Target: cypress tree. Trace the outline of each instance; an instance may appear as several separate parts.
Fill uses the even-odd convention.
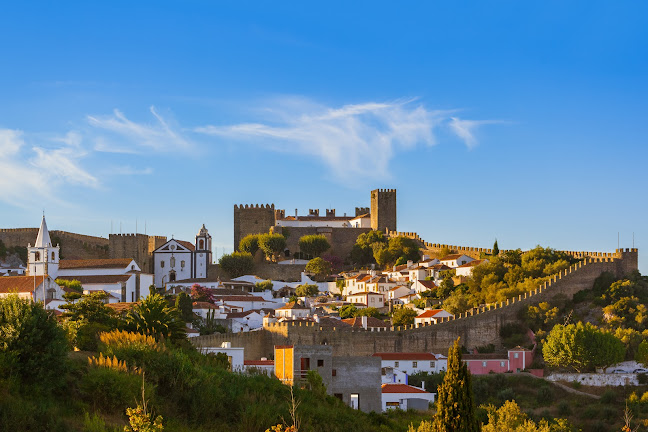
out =
[[[462,361],[458,338],[449,350],[447,371],[442,384],[438,388],[437,410],[433,419],[433,431],[438,432],[479,432],[479,425],[475,415],[475,408],[472,390],[471,375],[466,365]]]
[[[495,240],[492,251],[492,256],[498,256],[499,254],[499,249],[497,240]]]

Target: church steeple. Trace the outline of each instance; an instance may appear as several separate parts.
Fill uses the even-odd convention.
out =
[[[60,249],[59,245],[53,246],[47,226],[44,214],[34,246],[28,245],[28,265],[27,269],[30,276],[40,276],[49,275],[55,279],[58,272],[60,253]]]

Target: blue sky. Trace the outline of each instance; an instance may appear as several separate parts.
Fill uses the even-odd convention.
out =
[[[131,232],[146,225],[148,233],[192,239],[203,222],[211,231],[219,255],[232,249],[232,208],[235,203],[273,203],[286,211],[334,208],[341,214],[369,204],[369,189],[397,188],[399,230],[418,232],[427,241],[489,247],[497,237],[501,248],[527,248],[539,244],[570,250],[615,250],[619,232],[622,247],[647,245],[645,174],[648,101],[648,5],[642,1],[616,2],[346,2],[72,2],[4,3],[0,12],[0,227],[37,226],[44,208],[51,228],[107,236],[111,230]],[[648,270],[648,254],[640,265]]]

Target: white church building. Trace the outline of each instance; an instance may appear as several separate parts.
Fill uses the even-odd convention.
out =
[[[207,270],[208,266],[212,261],[212,239],[204,224],[195,237],[195,244],[180,240],[172,239],[168,241],[153,252],[155,286],[159,288],[165,287],[166,284],[178,281],[192,279],[203,279],[207,278]]]

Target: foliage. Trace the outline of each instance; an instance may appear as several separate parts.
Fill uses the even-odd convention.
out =
[[[471,307],[469,297],[465,294],[459,290],[455,290],[443,302],[443,309],[454,315],[462,313]]]
[[[299,297],[310,297],[315,296],[319,294],[319,290],[317,285],[307,284],[303,284],[296,287],[295,294]]]
[[[319,373],[315,370],[308,370],[306,379],[309,385],[311,391],[317,396],[322,398],[326,397],[326,390],[327,390],[322,378]]]
[[[350,253],[350,261],[358,265],[365,265],[375,263],[374,254],[374,249],[380,247],[381,245],[386,246],[387,242],[387,239],[381,231],[373,230],[359,235]]]
[[[332,246],[330,244],[324,235],[318,234],[320,235],[308,235],[302,236],[299,240],[299,247],[302,252],[309,256],[317,257],[327,250]]]
[[[471,376],[466,364],[461,361],[461,351],[458,338],[449,350],[447,362],[448,362],[447,370],[442,384],[438,387],[437,410],[433,419],[433,430],[441,432],[462,431],[469,432],[479,432],[479,427],[475,413],[475,408],[472,391]]]
[[[532,420],[523,412],[515,401],[506,401],[500,408],[496,408],[493,404],[483,407],[486,409],[488,417],[488,423],[483,426],[482,432],[553,432],[570,431],[572,427],[564,420],[559,420],[551,426],[546,419],[541,419],[537,424]]]
[[[112,357],[108,356],[104,357],[102,352],[100,353],[98,358],[93,356],[88,358],[88,363],[90,366],[107,368],[126,373],[132,372],[138,374],[142,373],[140,368],[130,368],[127,366],[125,361],[121,361],[115,356]]]
[[[366,316],[380,319],[382,315],[378,310],[377,308],[373,307],[366,307],[368,308],[358,309],[353,313],[354,318],[355,317]]]
[[[113,368],[92,366],[87,368],[86,372],[82,375],[79,384],[79,391],[84,400],[91,404],[95,410],[100,410],[107,413],[112,413],[121,412],[139,395],[142,380],[141,375],[123,371]],[[150,385],[147,390],[151,393]]]
[[[70,339],[74,346],[81,350],[96,351],[98,342],[98,337],[101,332],[109,331],[116,328],[119,324],[118,318],[114,310],[108,307],[104,302],[108,294],[102,291],[90,293],[82,296],[75,303],[74,298],[78,296],[76,292],[72,295],[68,297],[68,302],[60,307],[65,310],[63,317],[66,318],[66,324],[69,331]]]
[[[224,254],[219,259],[219,267],[223,270],[232,278],[239,277],[252,272],[254,268],[254,263],[253,256],[247,252],[234,252],[231,254]]]
[[[255,283],[253,291],[255,292],[259,292],[271,290],[273,289],[273,284],[270,280],[266,280],[264,281]]]
[[[387,267],[393,265],[400,260],[406,262],[410,260],[417,262],[420,258],[419,246],[416,241],[407,237],[398,236],[390,238],[386,245],[383,243],[377,243],[372,246],[375,262],[382,267]]]
[[[279,234],[267,233],[259,236],[259,248],[264,252],[265,256],[276,262],[277,258],[286,248],[286,239],[283,235]]]
[[[492,250],[492,256],[498,256],[500,251],[499,249],[497,240],[495,240]]]
[[[248,253],[254,256],[259,249],[259,240],[260,234],[249,234],[241,239],[239,243],[239,251]]]
[[[558,323],[559,315],[559,311],[558,307],[553,307],[547,302],[542,302],[535,306],[529,306],[523,313],[524,322],[532,331],[537,332],[538,330],[551,328]]]
[[[321,258],[330,263],[331,267],[331,271],[335,272],[339,272],[341,270],[344,263],[342,259],[338,256],[329,254],[326,254],[321,256]]]
[[[109,355],[118,356],[125,352],[135,353],[140,352],[162,352],[166,350],[165,346],[156,340],[153,336],[121,330],[114,330],[109,332],[101,333],[99,337],[101,346],[101,351]]]
[[[192,322],[194,318],[193,307],[193,303],[192,299],[187,293],[181,292],[176,296],[175,307],[179,312],[182,320],[187,323]]]
[[[213,309],[207,312],[207,316],[199,320],[197,326],[201,336],[206,335],[217,333],[227,333],[227,329],[215,319],[215,310]]]
[[[414,318],[418,315],[417,312],[409,308],[401,307],[402,308],[395,309],[392,315],[392,325],[397,326],[410,325],[414,323]]]
[[[211,289],[198,285],[200,284],[193,284],[191,288],[191,297],[194,302],[206,302],[214,304],[215,302],[215,298],[212,293]]]
[[[572,367],[579,372],[597,367],[606,368],[623,360],[625,355],[625,349],[622,342],[612,334],[603,332],[592,324],[581,322],[564,326],[559,324],[555,326],[549,334],[543,346],[543,354],[545,362],[551,366],[565,366]]]
[[[151,294],[145,298],[140,300],[128,313],[126,319],[127,325],[131,330],[145,334],[151,335],[158,340],[162,338],[168,338],[172,340],[185,339],[185,323],[183,322],[177,309],[169,307],[167,301],[160,294]]]
[[[314,274],[316,280],[322,280],[331,273],[331,263],[321,258],[317,257],[309,261],[305,268],[306,272]]]
[[[55,283],[58,285],[65,288],[73,290],[79,293],[82,293],[83,291],[82,285],[80,281],[76,280],[55,279]]]
[[[342,307],[338,310],[339,315],[341,319],[345,319],[354,317],[356,312],[358,311],[358,309],[355,305],[351,304],[349,304]]]
[[[648,365],[648,340],[643,340],[639,345],[637,351],[636,358],[634,359],[644,365]]]
[[[13,294],[0,299],[0,376],[14,376],[30,383],[48,384],[55,387],[61,384],[62,373],[65,367],[66,357],[68,346],[64,331],[58,326],[54,315],[44,309],[42,303],[35,303],[30,300],[21,299]]]
[[[163,420],[162,416],[157,416],[154,420],[152,414],[148,412],[145,406],[138,404],[136,408],[127,408],[126,413],[129,419],[129,425],[124,427],[124,432],[160,432],[164,430],[162,422]]]

